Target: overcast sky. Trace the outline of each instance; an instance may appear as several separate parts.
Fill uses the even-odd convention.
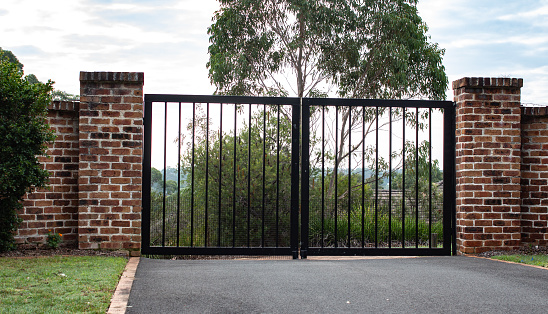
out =
[[[211,23],[211,17],[218,6],[216,0],[127,0],[123,1],[95,0],[2,0],[0,7],[0,47],[13,52],[25,66],[25,74],[34,73],[41,81],[54,80],[56,89],[79,95],[79,71],[137,71],[145,73],[145,93],[210,94],[215,90],[209,83],[206,66],[208,41],[207,28]],[[420,0],[419,13],[430,28],[431,41],[446,49],[444,63],[450,82],[465,76],[506,77],[524,78],[522,102],[548,106],[548,0],[462,0],[456,1]]]

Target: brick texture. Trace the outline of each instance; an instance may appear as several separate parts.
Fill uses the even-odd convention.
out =
[[[41,157],[40,162],[50,173],[50,188],[38,190],[26,196],[20,216],[24,220],[16,235],[17,243],[44,244],[48,229],[63,234],[63,244],[77,243],[83,249],[116,249],[139,250],[141,245],[142,149],[143,73],[109,72],[80,72],[81,102],[54,102],[49,107],[48,122],[58,138],[48,149],[49,158]],[[548,245],[548,107],[520,108],[520,89],[523,85],[522,79],[496,78],[464,78],[452,83],[456,102],[456,181],[457,249],[460,254],[479,253],[490,250],[512,249],[525,244]]]
[[[519,247],[521,238],[521,223],[520,219],[521,205],[521,137],[520,124],[521,120],[520,89],[524,82],[520,79],[498,78],[464,78],[453,82],[454,96],[457,104],[456,115],[456,183],[457,247],[458,252],[466,254],[498,249],[510,249]]]
[[[142,142],[143,90],[143,73],[101,72],[80,72],[81,90],[79,125],[80,125],[79,144],[79,201],[78,242],[81,249],[93,248],[138,250],[141,246],[140,222],[141,218]]]
[[[522,120],[521,124],[522,134],[522,148],[521,155],[522,159],[521,168],[521,192],[522,196],[521,209],[521,230],[522,244],[548,245],[548,230],[547,226],[548,222],[548,107],[536,107],[534,108],[522,108]]]
[[[78,196],[79,134],[78,116],[79,102],[53,102],[48,109],[47,122],[54,131],[56,136],[55,142],[49,146],[47,153],[50,158],[38,157],[42,166],[50,172],[49,189],[40,189],[27,195],[23,202],[24,207],[18,214],[23,220],[15,236],[17,244],[41,244],[45,242],[49,230],[62,234],[63,244],[65,245],[77,242],[78,229]]]
[[[114,249],[139,250],[141,245],[142,127],[143,105],[143,73],[113,72],[80,72],[81,97],[80,102],[54,102],[49,106],[48,123],[58,137],[48,150],[49,158],[40,157],[40,162],[50,173],[50,188],[38,190],[28,194],[24,201],[24,207],[19,213],[23,221],[16,235],[16,241],[21,244],[26,243],[39,245],[45,243],[48,231],[63,233],[63,245],[77,243],[81,249]]]

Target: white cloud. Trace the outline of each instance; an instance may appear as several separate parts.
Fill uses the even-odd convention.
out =
[[[522,90],[522,100],[532,103],[544,104],[548,103],[548,73],[546,73],[548,45],[548,0],[519,1],[499,0],[471,1],[473,0],[453,1],[421,0],[418,5],[420,15],[430,28],[431,40],[439,43],[441,47],[446,49],[444,63],[450,82],[465,76],[483,76],[488,77],[507,76],[524,78],[524,86]],[[448,99],[452,98],[452,91],[448,90]]]
[[[207,28],[211,23],[211,17],[218,6],[215,0],[203,0],[199,2],[189,0],[144,2],[134,1],[109,1],[85,0],[59,1],[3,0],[3,6],[7,9],[1,11],[0,28],[1,46],[5,49],[12,50],[24,65],[26,73],[34,73],[39,79],[44,81],[51,78],[57,82],[55,87],[73,93],[79,93],[78,71],[145,71],[145,88],[151,92],[196,92],[209,93],[213,90],[208,81],[206,68],[208,43]]]
[[[506,21],[519,21],[528,23],[532,23],[534,25],[548,25],[548,20],[547,22],[548,14],[548,5],[536,8],[530,11],[522,12],[515,12],[498,17],[499,20]]]

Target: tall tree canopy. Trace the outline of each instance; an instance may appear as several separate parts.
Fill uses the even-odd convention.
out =
[[[394,99],[417,98],[444,99],[448,81],[442,63],[443,50],[437,44],[428,42],[427,27],[418,14],[415,0],[220,0],[221,7],[212,18],[214,22],[208,30],[211,44],[209,48],[210,59],[208,63],[210,81],[217,87],[217,93],[236,95],[294,95],[298,97],[308,97],[324,94],[334,87],[339,96],[354,98],[389,98]]]
[[[9,62],[15,65],[18,71],[23,71],[23,65],[18,59],[11,51],[7,50],[5,50],[0,47],[0,60],[3,61]]]

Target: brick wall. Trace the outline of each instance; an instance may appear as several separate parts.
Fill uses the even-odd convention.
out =
[[[521,147],[520,123],[521,119],[520,98],[520,90],[524,81],[520,79],[498,78],[464,78],[453,82],[456,106],[456,180],[457,250],[461,253],[479,253],[491,250],[518,248],[521,243],[521,223],[520,219],[521,203],[521,159],[520,155]]]
[[[538,108],[522,108],[522,119],[521,123],[522,135],[522,148],[521,155],[522,159],[521,168],[521,184],[522,188],[521,193],[522,200],[521,207],[521,230],[522,244],[548,245],[548,230],[547,226],[548,222],[548,107]]]
[[[41,157],[40,161],[50,173],[50,188],[39,190],[29,194],[24,201],[24,209],[19,213],[23,221],[16,235],[16,242],[36,244],[44,243],[49,230],[63,234],[63,245],[75,243],[82,249],[90,248],[140,250],[141,240],[142,122],[143,112],[143,73],[113,72],[80,72],[81,102],[55,102],[49,107],[48,122],[57,136],[55,143],[49,147],[50,158]]]
[[[56,140],[53,144],[49,145],[48,154],[51,158],[39,157],[40,161],[50,173],[49,189],[40,189],[28,195],[23,202],[24,207],[18,214],[23,220],[15,236],[17,243],[22,244],[31,244],[44,243],[49,230],[63,234],[63,244],[76,243],[78,231],[78,182],[79,144],[78,133],[79,129],[78,120],[79,102],[54,102],[49,107],[47,122],[55,132]]]
[[[49,107],[48,120],[58,139],[50,146],[48,159],[41,157],[41,163],[51,172],[50,189],[42,189],[28,195],[24,202],[24,209],[19,213],[23,222],[16,235],[17,243],[44,243],[48,230],[63,233],[63,244],[77,243],[80,248],[94,248],[139,250],[141,243],[141,220],[143,73],[97,72],[82,72],[80,76],[81,86],[81,102],[55,102]],[[520,89],[524,82],[520,79],[498,78],[464,78],[453,82],[456,106],[456,181],[457,249],[459,253],[479,253],[490,250],[511,249],[528,243],[548,245],[548,108],[520,108]]]

